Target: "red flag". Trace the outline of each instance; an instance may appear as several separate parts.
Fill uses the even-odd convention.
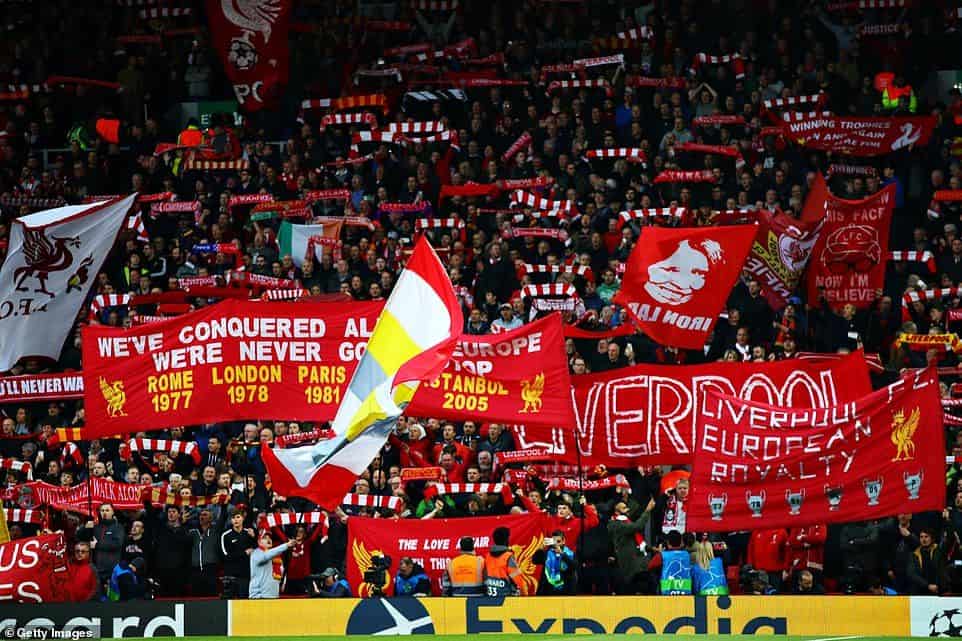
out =
[[[830,194],[823,178],[819,174],[806,200],[803,212],[803,219],[823,210],[825,218],[823,227],[812,253],[813,257],[808,273],[808,300],[814,307],[823,293],[831,308],[838,308],[850,303],[859,308],[868,307],[875,300],[876,290],[883,288],[889,236],[890,221],[895,202],[895,184],[890,184],[879,192],[862,200],[846,200]]]
[[[757,231],[754,224],[705,229],[645,227],[629,259],[622,287],[612,300],[626,307],[637,323],[653,340],[665,345],[693,349],[702,347],[742,268]]]
[[[935,370],[916,372],[866,396],[838,405],[809,409],[780,407],[742,400],[710,390],[696,420],[696,440],[688,518],[691,531],[725,531],[803,526],[877,519],[902,513],[940,510],[944,504],[944,460],[942,416]]]
[[[3,562],[3,580],[0,584],[0,601],[12,601],[16,603],[42,603],[61,602],[68,599],[70,578],[63,533],[18,539],[0,545],[0,558]]]
[[[757,212],[758,232],[745,268],[762,285],[762,294],[775,311],[784,308],[799,282],[820,234],[824,218],[824,210],[806,208],[801,218],[796,219],[780,211],[774,214],[763,209]]]
[[[807,148],[861,157],[867,157],[884,155],[906,148],[927,146],[937,123],[935,116],[893,117],[841,117],[819,112],[786,112],[783,116],[784,122],[780,127],[784,135]]]
[[[289,60],[288,27],[293,4],[292,0],[260,0],[253,2],[238,2],[231,0],[207,0],[207,12],[213,45],[218,51],[240,107],[248,112],[275,107],[288,80]]]

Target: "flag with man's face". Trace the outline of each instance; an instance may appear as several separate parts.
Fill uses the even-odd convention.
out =
[[[421,238],[385,305],[363,356],[353,376],[333,422],[334,437],[311,446],[289,449],[262,448],[262,456],[276,492],[282,495],[304,497],[327,509],[335,509],[356,479],[380,451],[397,419],[413,396],[420,382],[438,377],[448,360],[463,329],[463,316],[451,283],[442,264],[428,241]]]

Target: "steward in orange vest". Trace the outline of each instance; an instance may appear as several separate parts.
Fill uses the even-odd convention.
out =
[[[482,558],[474,554],[474,543],[472,537],[463,537],[459,543],[461,554],[454,558],[447,561],[447,566],[442,577],[442,588],[446,596],[484,596],[484,572],[485,564]]]
[[[493,544],[484,560],[484,584],[487,596],[492,597],[518,595],[523,584],[521,573],[514,558],[514,554],[508,546],[510,534],[510,530],[505,527],[499,527],[494,530],[492,537]]]

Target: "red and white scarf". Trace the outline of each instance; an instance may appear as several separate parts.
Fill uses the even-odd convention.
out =
[[[243,194],[230,197],[228,201],[228,210],[232,210],[234,207],[251,205],[273,201],[273,196],[270,194]]]
[[[502,155],[502,162],[506,163],[513,159],[516,155],[523,148],[531,145],[532,141],[531,135],[526,131],[516,139]]]
[[[570,212],[577,210],[575,202],[570,200],[549,200],[521,190],[516,190],[511,193],[510,199],[513,203],[540,210],[560,210]]]
[[[792,96],[784,98],[777,98],[763,101],[763,108],[766,110],[812,104],[819,108],[824,105],[826,98],[826,94],[820,93],[811,95],[799,96]]]
[[[717,182],[717,178],[711,170],[695,170],[691,171],[667,170],[658,174],[653,181],[654,184],[691,182],[698,183],[706,182],[711,183]]]
[[[127,307],[131,300],[131,294],[102,294],[94,297],[91,302],[90,307],[90,312],[88,316],[89,321],[95,319],[102,309],[114,307]]]
[[[324,534],[328,529],[328,515],[322,511],[310,511],[298,513],[293,512],[261,514],[259,520],[259,527],[262,529],[292,525],[320,525]]]
[[[623,475],[619,474],[599,479],[584,479],[557,477],[549,480],[548,485],[548,490],[558,490],[567,492],[586,491],[591,491],[615,488],[626,488],[630,489],[630,485]]]
[[[573,285],[566,283],[552,283],[550,284],[542,284],[536,285],[532,284],[526,285],[521,289],[521,298],[535,298],[551,296],[561,296],[569,298],[578,298],[577,289]]]
[[[739,53],[720,56],[714,56],[703,53],[697,53],[694,58],[690,70],[693,75],[696,75],[702,65],[707,64],[717,65],[722,64],[730,64],[734,75],[736,79],[743,79],[745,76],[745,66],[744,61]]]
[[[341,504],[362,507],[385,508],[395,511],[401,506],[402,501],[399,497],[393,496],[363,495],[352,493],[346,494]]]
[[[135,231],[136,235],[136,240],[143,243],[150,242],[150,238],[147,232],[140,212],[136,212],[136,213],[128,217],[125,224],[125,229]]]
[[[44,514],[39,510],[11,508],[5,508],[4,513],[7,522],[26,523],[40,525],[44,523]]]
[[[358,112],[354,113],[328,114],[321,118],[320,131],[324,131],[328,126],[337,125],[356,125],[365,124],[373,128],[377,127],[377,120],[376,115],[370,112]]]
[[[548,273],[552,274],[559,273],[570,273],[585,277],[588,281],[594,281],[593,272],[589,266],[579,265],[556,264],[552,265],[534,264],[525,263],[523,266],[525,273]]]
[[[890,251],[887,258],[892,261],[911,262],[925,263],[931,273],[936,271],[936,264],[932,252],[928,251]]]
[[[624,66],[624,54],[615,54],[615,55],[578,59],[573,61],[573,66],[584,68],[590,68],[599,66],[616,65]]]
[[[740,115],[720,114],[714,115],[695,117],[692,122],[693,126],[712,126],[735,125],[745,125],[746,121],[744,117]]]
[[[622,148],[604,149],[593,149],[586,151],[587,158],[603,158],[607,159],[614,158],[624,158],[630,161],[639,162],[643,163],[647,162],[647,157],[643,150],[639,148],[632,148],[620,147]]]
[[[612,90],[610,85],[607,80],[603,79],[570,80],[558,81],[553,81],[548,84],[546,91],[549,95],[559,90],[587,88],[597,88],[604,89],[608,96],[612,95]]]
[[[268,301],[295,301],[310,295],[310,291],[303,289],[285,289],[277,290],[271,289],[265,290],[261,296],[261,300]],[[310,254],[312,249],[309,242],[308,254]]]
[[[640,221],[644,223],[649,223],[655,220],[664,220],[672,222],[679,223],[684,220],[688,213],[687,209],[683,207],[668,207],[666,208],[655,208],[627,210],[619,212],[619,219],[618,223],[619,229],[632,221]]]
[[[133,438],[128,442],[129,452],[150,451],[159,451],[181,455],[186,455],[191,457],[195,464],[199,464],[201,459],[201,455],[196,442],[188,441],[161,439],[139,438]]]
[[[394,122],[386,124],[386,130],[390,132],[419,135],[431,133],[438,133],[448,131],[443,123],[439,121],[417,121],[415,122]]]
[[[334,200],[349,200],[351,197],[351,192],[347,189],[330,189],[326,190],[315,190],[304,192],[304,200],[311,202]]]
[[[864,177],[872,177],[878,175],[877,169],[873,166],[845,164],[841,163],[831,163],[826,172],[826,178],[830,178],[835,175],[855,176]]]
[[[18,472],[21,472],[25,474],[28,480],[33,480],[32,469],[32,465],[28,462],[9,458],[0,459],[0,469],[6,469]]]
[[[302,432],[295,434],[282,435],[275,438],[275,445],[278,447],[288,447],[301,444],[312,441],[321,440],[326,440],[334,437],[334,431],[325,429],[315,429],[306,432]]]

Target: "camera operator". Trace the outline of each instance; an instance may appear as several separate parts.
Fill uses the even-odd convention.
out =
[[[394,592],[396,596],[431,596],[431,582],[421,566],[413,561],[410,557],[403,557],[399,563],[398,573],[395,578]]]
[[[339,572],[334,567],[329,567],[320,575],[321,581],[319,586],[316,580],[312,582],[313,587],[312,596],[324,598],[348,598],[352,596],[349,584],[346,579],[339,576]]]
[[[390,582],[388,571],[389,571],[392,563],[391,557],[384,555],[371,556],[371,565],[363,574],[363,582],[371,586],[370,593],[366,596],[375,597],[381,597],[385,596],[384,591],[388,586]]]
[[[523,580],[512,551],[509,546],[510,530],[505,527],[498,527],[493,531],[492,538],[493,544],[485,558],[484,567],[485,571],[484,582],[487,596],[492,597],[518,595],[522,586]]]

